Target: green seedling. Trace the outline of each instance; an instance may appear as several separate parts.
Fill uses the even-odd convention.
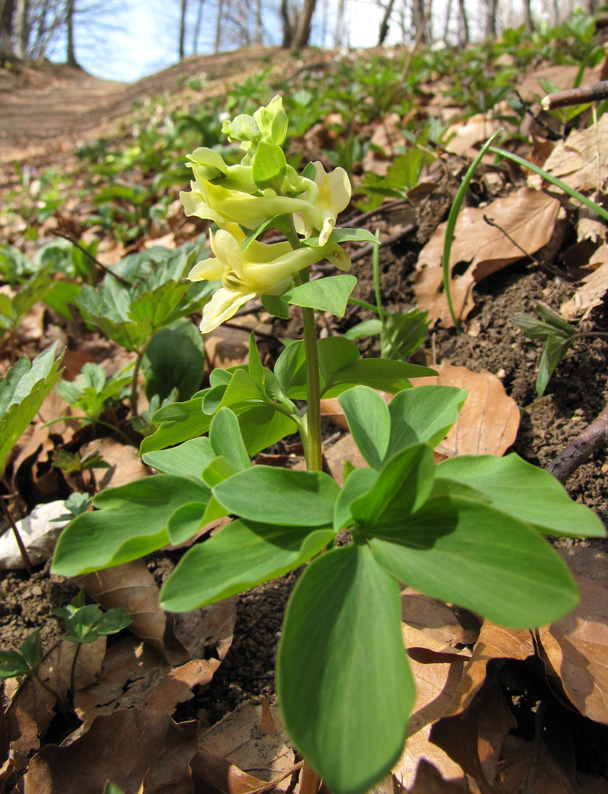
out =
[[[512,322],[519,327],[527,338],[544,342],[545,346],[542,353],[536,383],[536,392],[539,397],[543,395],[551,376],[566,354],[576,340],[585,337],[594,337],[608,338],[607,334],[600,332],[578,332],[559,315],[541,302],[537,302],[535,306],[538,318],[522,313],[516,315],[512,318]]]
[[[372,252],[372,263],[376,306],[357,299],[349,299],[353,303],[373,311],[379,316],[355,325],[346,332],[345,338],[353,339],[380,334],[381,342],[381,357],[396,360],[404,360],[422,345],[428,336],[428,311],[421,311],[416,308],[404,314],[400,313],[387,313],[382,306],[379,270],[379,249],[377,245]],[[375,239],[379,240],[379,235],[377,231]]]
[[[41,407],[44,400],[60,377],[60,367],[62,355],[56,358],[57,342],[41,354],[32,362],[28,357],[21,358],[15,366],[9,368],[5,377],[0,380],[0,479],[4,478],[8,458],[15,445]],[[15,536],[25,568],[31,574],[32,568],[29,557],[13,518],[3,498],[0,498],[0,504]]]
[[[67,512],[56,518],[51,520],[51,522],[64,523],[73,519],[87,511],[92,506],[92,499],[88,494],[84,493],[74,492],[68,498],[65,502],[64,506]]]
[[[457,604],[502,625],[524,630],[557,620],[574,607],[578,596],[573,576],[544,535],[604,537],[604,527],[592,511],[572,501],[554,476],[516,457],[466,456],[435,463],[433,450],[457,420],[468,393],[452,386],[412,386],[410,379],[437,374],[431,369],[396,360],[361,358],[354,342],[338,336],[317,340],[314,310],[342,316],[356,279],[345,274],[309,281],[309,267],[324,258],[346,271],[349,260],[340,243],[371,238],[356,230],[334,229],[337,214],[349,204],[350,184],[344,170],[327,174],[319,163],[297,175],[280,150],[287,133],[287,120],[279,96],[251,116],[238,116],[224,128],[244,153],[241,164],[231,166],[209,148],[191,154],[195,183],[181,198],[188,214],[224,223],[211,242],[215,256],[195,263],[189,278],[223,280],[203,310],[202,332],[213,330],[255,295],[282,317],[293,305],[302,309],[304,338],[287,345],[271,370],[263,364],[252,333],[247,364],[210,373],[209,386],[188,399],[160,408],[152,418],[158,429],[141,442],[142,459],[159,473],[95,495],[95,511],[80,514],[59,536],[52,571],[70,577],[124,563],[168,545],[182,545],[215,518],[233,517],[223,529],[189,548],[161,590],[161,606],[172,612],[190,611],[245,591],[306,564],[288,604],[277,656],[277,691],[285,725],[296,747],[333,794],[364,794],[388,773],[402,753],[415,687],[401,633],[400,583],[438,599]],[[322,469],[320,398],[337,397],[366,466],[348,467],[342,488]],[[307,471],[252,464],[251,457],[294,432],[301,434]],[[287,243],[259,243],[255,234],[270,226],[286,229]],[[347,528],[349,541],[337,543],[337,535]],[[377,390],[395,395],[388,406]]]
[[[81,372],[73,381],[59,381],[56,385],[54,390],[69,404],[83,412],[83,417],[71,417],[80,419],[84,425],[99,422],[100,417],[107,409],[118,405],[129,395],[132,378],[133,363],[127,365],[112,376],[108,377],[103,365],[88,362],[83,365]]]
[[[77,452],[73,453],[65,449],[58,449],[54,451],[52,460],[54,466],[60,470],[71,485],[80,491],[94,491],[96,487],[93,471],[95,469],[110,469],[110,464],[105,461],[96,449],[88,453],[83,457]],[[90,482],[87,489],[82,475],[86,471],[90,472]]]

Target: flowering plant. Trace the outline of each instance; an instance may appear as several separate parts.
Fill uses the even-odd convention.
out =
[[[334,794],[363,794],[391,769],[402,751],[416,692],[401,634],[400,582],[513,628],[534,627],[565,615],[577,602],[576,585],[565,564],[541,535],[604,536],[603,525],[590,510],[570,500],[562,486],[549,474],[516,457],[468,456],[435,463],[433,450],[456,420],[468,393],[458,388],[437,386],[411,387],[410,378],[435,373],[427,368],[393,360],[361,359],[355,343],[339,336],[316,340],[315,309],[341,315],[356,281],[350,274],[309,281],[308,267],[324,258],[346,271],[349,259],[340,242],[376,239],[367,231],[334,228],[338,212],[347,206],[351,188],[341,168],[328,175],[319,163],[309,165],[300,176],[288,166],[281,148],[288,122],[277,96],[266,108],[226,123],[225,131],[245,152],[240,165],[228,166],[216,152],[198,148],[190,158],[194,175],[191,193],[181,194],[186,212],[214,221],[220,228],[212,238],[213,257],[194,264],[189,278],[221,282],[203,313],[202,332],[210,331],[258,294],[269,311],[285,317],[291,304],[302,308],[305,338],[286,347],[271,370],[263,366],[252,334],[247,365],[211,372],[208,386],[187,401],[163,407],[153,417],[159,429],[141,443],[144,459],[159,474],[98,494],[94,511],[78,516],[61,535],[52,565],[55,573],[76,575],[126,562],[169,544],[183,544],[211,520],[231,515],[228,526],[188,550],[161,590],[161,603],[168,611],[185,611],[214,603],[307,564],[288,604],[277,659],[277,692],[287,730],[307,762]],[[322,468],[320,397],[338,397],[366,467],[346,466],[342,488]],[[303,439],[307,472],[252,464],[251,456],[297,430]],[[264,244],[257,238],[271,226],[284,233],[287,242]],[[388,406],[375,390],[395,394]],[[346,528],[349,540],[336,538]]]

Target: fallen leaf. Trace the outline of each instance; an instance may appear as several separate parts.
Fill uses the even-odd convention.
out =
[[[341,487],[343,483],[344,466],[347,461],[356,467],[368,466],[366,462],[354,441],[353,436],[349,433],[324,450],[324,459],[330,474]],[[341,417],[345,420],[343,413]]]
[[[211,333],[205,336],[205,349],[206,369],[220,368],[225,369],[246,363],[248,359],[248,350],[249,338],[252,330],[261,331],[265,333],[272,333],[272,326],[262,323],[253,313],[231,319],[231,326],[224,324],[220,326]],[[233,326],[245,326],[241,328]]]
[[[478,639],[473,649],[470,660],[466,662],[461,680],[452,700],[447,714],[454,715],[461,713],[469,707],[474,697],[482,686],[486,678],[486,669],[488,662],[496,658],[506,658],[522,660],[535,655],[535,650],[532,636],[529,631],[510,629],[498,626],[490,621],[483,622]]]
[[[589,265],[597,268],[585,278],[582,285],[571,299],[560,306],[560,313],[568,320],[572,319],[581,313],[585,319],[593,308],[602,304],[603,298],[608,291],[608,244],[604,243],[592,256],[589,261]]]
[[[546,95],[539,81],[543,79],[555,83],[559,90],[571,89],[578,79],[579,65],[570,65],[554,64],[528,73],[518,88],[519,92],[523,99],[530,101],[538,100]],[[601,68],[585,68],[581,86],[586,86],[601,79]]]
[[[502,199],[497,199],[485,208],[465,208],[458,216],[450,258],[450,291],[456,316],[463,320],[473,308],[472,288],[475,283],[529,254],[533,254],[550,241],[560,206],[559,201],[542,192],[523,187]],[[442,327],[450,328],[454,325],[443,289],[443,271],[441,266],[447,222],[440,225],[420,254],[417,265],[417,277],[414,289],[419,307],[428,311],[431,323],[441,320]],[[461,261],[469,264],[463,275],[454,275],[454,269]],[[484,220],[484,216],[494,221],[496,225],[490,225]]]
[[[190,762],[192,777],[196,794],[245,794],[265,785],[265,781],[248,774],[244,772],[227,760],[200,749]]]
[[[574,794],[578,792],[582,794],[585,790],[578,787],[575,780],[568,774],[550,751],[544,741],[525,741],[518,737],[510,737],[510,749],[514,747],[500,763],[495,787],[488,794],[498,793],[515,794],[520,791],[529,794]]]
[[[456,422],[446,437],[436,448],[436,452],[447,457],[453,457],[457,455],[486,454],[501,456],[514,442],[518,431],[520,416],[518,406],[512,398],[508,397],[500,380],[489,372],[475,373],[464,367],[454,367],[446,361],[436,368],[438,376],[411,379],[412,385],[449,385],[468,390],[469,394]]]
[[[264,776],[269,780],[281,773],[289,771],[295,763],[294,753],[290,746],[290,741],[283,727],[278,708],[271,707],[271,714],[277,730],[271,733],[263,733],[260,727],[268,717],[263,715],[262,707],[247,702],[230,714],[203,734],[200,743],[205,752],[224,758],[241,769],[264,770]],[[279,790],[286,790],[290,782],[287,778],[279,786]]]
[[[44,735],[54,716],[57,703],[53,695],[32,678],[27,678],[19,688],[15,680],[8,682],[4,693],[8,695],[13,685],[15,694],[6,711],[8,731],[12,749],[15,753],[26,754],[40,746],[40,740]],[[62,701],[66,703],[70,685],[72,664],[78,645],[67,641],[62,641],[46,656],[39,669],[40,678],[58,694]],[[75,670],[75,686],[76,692],[94,682],[98,673],[101,669],[106,650],[106,637],[102,636],[92,643],[82,644]]]
[[[406,588],[401,594],[402,632],[406,648],[423,648],[438,653],[453,653],[463,657],[470,656],[470,651],[466,648],[456,648],[459,646],[473,645],[479,636],[479,625],[470,613],[463,613],[470,617],[468,628],[464,627],[452,608],[445,603],[416,592],[410,588]]]
[[[466,783],[460,782],[448,781],[444,779],[439,771],[430,763],[423,758],[419,763],[413,787],[409,789],[409,794],[470,794],[470,789]]]
[[[414,784],[420,765],[425,762],[430,764],[438,770],[444,779],[450,782],[460,782],[465,780],[465,775],[462,767],[451,759],[448,754],[429,739],[432,725],[428,724],[407,739],[402,756],[391,772],[400,785],[408,792]]]
[[[197,751],[197,721],[176,724],[169,716],[157,712],[132,709],[96,717],[86,733],[67,746],[47,745],[31,759],[29,770],[24,779],[24,794],[82,794],[86,792],[101,792],[107,780],[111,781],[127,794],[138,790],[145,777],[145,794],[193,794],[189,763]]]
[[[576,579],[580,594],[579,604],[570,614],[553,624],[539,629],[538,636],[542,646],[541,655],[551,672],[559,678],[567,697],[583,715],[597,722],[608,724],[608,586],[589,577],[577,575]],[[595,549],[587,556],[587,567],[594,563],[605,575],[608,563],[608,554]]]
[[[497,120],[491,118],[484,114],[476,114],[463,121],[452,124],[449,129],[449,140],[446,146],[446,150],[453,153],[474,158],[478,153],[477,144],[484,142],[501,127],[501,123]]]
[[[109,437],[105,437],[86,444],[80,450],[81,457],[85,457],[89,453],[95,451],[109,464],[109,469],[100,469],[96,471],[96,477],[98,481],[98,491],[121,486],[150,475],[152,470],[145,465],[138,455],[138,450],[133,446],[119,442]]]
[[[220,664],[219,659],[193,660],[177,667],[172,667],[159,655],[145,644],[130,638],[109,648],[96,682],[78,692],[75,698],[75,709],[86,726],[99,714],[109,714],[119,710],[133,709],[146,710],[150,709],[170,715],[174,713],[177,704],[192,699],[192,687],[209,683]]]
[[[504,742],[510,729],[516,727],[516,721],[510,711],[496,679],[492,684],[484,688],[469,709],[458,715],[442,719],[434,724],[430,735],[431,741],[435,743],[474,780],[482,794],[492,794],[496,791],[494,784],[497,773],[497,768]]]
[[[544,165],[546,171],[564,182],[569,186],[581,192],[585,192],[601,190],[604,182],[601,175],[606,173],[606,168],[608,164],[608,118],[602,116],[597,123],[580,130],[573,130],[565,141],[559,141]]]
[[[224,659],[232,643],[233,635],[236,619],[236,606],[238,599],[237,595],[205,607],[187,612],[172,614],[173,626],[173,632],[176,638],[194,659],[202,658],[206,648],[215,647],[215,653],[220,660]]]

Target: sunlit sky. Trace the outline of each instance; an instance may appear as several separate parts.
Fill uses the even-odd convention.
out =
[[[83,21],[76,28],[76,54],[78,62],[91,74],[105,79],[130,82],[169,66],[177,61],[179,15],[180,3],[176,0],[130,0],[126,3],[116,0],[116,11],[106,15],[90,29]],[[349,39],[348,44],[353,47],[367,47],[376,45],[383,9],[373,0],[347,0]],[[333,33],[337,0],[318,0],[318,7],[313,20],[312,44],[333,46],[333,39],[323,42],[319,40],[323,13],[327,20],[326,27]],[[211,53],[215,24],[215,3],[207,1],[203,8],[203,33],[198,49],[199,54]],[[481,35],[483,20],[479,13],[480,4],[473,0],[468,0],[469,22],[473,36]],[[436,37],[443,33],[447,0],[434,0],[434,29]],[[280,43],[280,24],[278,15],[267,14],[266,24],[271,40],[264,43],[275,44]],[[516,24],[519,3],[503,4],[503,24]],[[393,24],[389,33],[388,44],[401,43],[401,32],[398,25]],[[192,52],[191,40],[187,36],[187,55]],[[63,57],[61,50],[54,57],[60,61]],[[190,2],[190,7],[195,11],[195,4]],[[194,28],[192,19],[188,28]]]

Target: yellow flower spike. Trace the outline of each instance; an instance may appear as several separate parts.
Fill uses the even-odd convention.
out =
[[[243,252],[241,246],[245,239],[245,235],[238,225],[229,223],[226,229],[221,229],[211,237],[211,246],[215,256],[197,263],[187,277],[192,281],[221,279],[222,287],[215,292],[212,299],[203,309],[203,317],[200,328],[202,333],[208,333],[235,314],[239,307],[258,295],[281,295],[290,287],[295,274],[326,257],[342,270],[351,263],[347,254],[336,244],[320,247],[309,246],[293,250],[289,243],[264,244],[255,241]]]
[[[320,211],[312,204],[304,199],[270,195],[256,197],[242,191],[227,189],[198,176],[194,168],[196,180],[191,183],[191,192],[181,192],[179,196],[187,216],[195,216],[213,221],[223,228],[229,223],[239,223],[249,229],[255,229],[273,216],[298,212],[306,213],[314,227],[321,228],[323,217]]]
[[[336,168],[327,175],[320,161],[313,162],[316,172],[314,181],[318,187],[318,195],[314,203],[316,208],[321,212],[323,219],[319,239],[320,246],[326,244],[335,225],[338,214],[349,205],[351,197],[351,185],[346,171],[342,168]]]

